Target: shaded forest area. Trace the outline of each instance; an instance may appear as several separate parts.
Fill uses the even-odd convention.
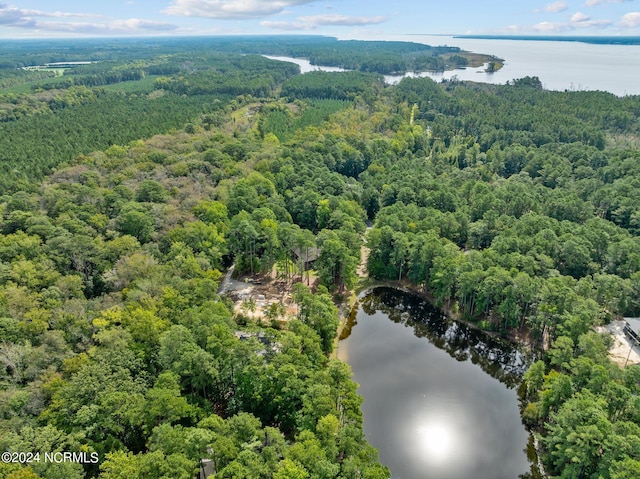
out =
[[[0,445],[9,451],[97,451],[100,464],[58,464],[0,465],[0,474],[10,478],[192,478],[202,457],[211,459],[216,478],[384,478],[390,476],[363,437],[359,399],[347,365],[329,358],[338,322],[337,301],[356,285],[363,240],[370,250],[366,267],[372,278],[410,281],[452,311],[488,330],[528,341],[541,355],[526,374],[524,421],[539,437],[545,465],[552,477],[622,479],[640,475],[640,366],[618,367],[607,359],[608,340],[593,328],[620,316],[640,315],[640,96],[619,97],[601,92],[548,92],[533,77],[498,86],[408,78],[391,88],[369,73],[299,75],[295,66],[254,56],[212,51],[187,53],[188,39],[172,53],[148,51],[138,57],[134,47],[88,43],[66,54],[38,52],[33,61],[94,60],[101,50],[105,62],[78,67],[31,92],[12,93],[16,79],[0,92],[2,168],[0,207]],[[276,274],[279,280],[292,285],[296,313],[285,317],[277,307],[258,322],[233,310],[229,300],[216,294],[223,274],[233,263],[237,273]],[[107,78],[114,70],[130,71],[134,63],[142,74],[107,85],[76,82],[76,78]],[[305,267],[293,252],[316,249],[312,289],[304,285]]]

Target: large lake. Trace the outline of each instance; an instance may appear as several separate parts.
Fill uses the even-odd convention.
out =
[[[538,76],[545,88],[551,90],[598,90],[607,91],[619,96],[640,94],[640,45],[603,45],[566,41],[502,40],[456,38],[449,36],[405,35],[385,36],[383,40],[411,41],[435,46],[442,45],[457,46],[464,50],[494,55],[505,60],[504,68],[494,73],[485,73],[482,68],[463,69],[440,73],[423,73],[419,76],[427,76],[435,80],[450,79],[454,76],[461,80],[503,84],[514,79],[529,76]],[[303,72],[318,68],[306,62],[299,63],[296,58],[295,62],[301,65]],[[387,83],[396,83],[401,78],[388,76]]]
[[[640,45],[604,45],[567,41],[504,40],[474,39],[434,36],[412,35],[403,35],[402,40],[436,45],[445,44],[459,47],[464,50],[495,55],[505,60],[505,66],[500,70],[492,74],[481,73],[459,74],[460,79],[503,84],[507,81],[526,76],[538,76],[547,90],[601,90],[610,92],[620,96],[632,94],[640,94]]]
[[[529,435],[521,422],[517,389],[528,361],[510,344],[495,340],[460,323],[450,321],[438,310],[425,301],[410,294],[387,288],[377,288],[361,298],[352,315],[339,345],[338,357],[349,363],[363,399],[364,431],[369,442],[379,450],[381,462],[389,467],[394,479],[515,479],[529,476],[532,467],[527,457]]]

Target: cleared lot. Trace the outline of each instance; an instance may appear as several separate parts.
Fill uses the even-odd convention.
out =
[[[623,367],[630,364],[640,364],[640,347],[634,346],[632,342],[625,334],[623,330],[625,325],[625,320],[619,320],[617,321],[612,321],[610,324],[597,328],[598,332],[605,333],[611,333],[615,342],[609,352],[611,360],[620,366]]]

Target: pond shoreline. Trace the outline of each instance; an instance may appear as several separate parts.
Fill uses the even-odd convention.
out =
[[[443,311],[449,319],[463,323],[473,329],[483,332],[491,338],[505,340],[523,349],[523,352],[534,355],[536,350],[533,346],[528,336],[518,334],[518,331],[510,330],[508,335],[505,336],[495,331],[490,331],[482,328],[475,322],[462,317],[448,302],[442,305],[438,305],[433,295],[426,291],[422,288],[408,281],[386,280],[374,280],[367,277],[361,279],[360,283],[355,287],[350,297],[338,303],[341,313],[341,319],[336,336],[339,338],[345,325],[345,319],[350,313],[358,298],[372,290],[379,287],[386,287],[413,294],[427,301],[435,307]]]
[[[351,327],[359,300],[370,292],[378,288],[389,288],[416,296],[426,301],[433,306],[441,310],[449,320],[457,321],[494,339],[507,341],[518,348],[524,353],[530,355],[535,355],[535,350],[528,339],[514,334],[504,336],[494,331],[488,331],[480,327],[475,322],[462,318],[460,314],[452,309],[450,304],[438,306],[433,295],[414,284],[407,281],[385,280],[374,280],[365,276],[360,278],[359,284],[354,288],[351,295],[338,303],[340,314],[340,321],[336,333],[334,349],[331,356],[338,359],[340,343],[349,336]],[[536,455],[535,464],[541,479],[548,479],[542,460],[544,452],[540,443],[540,439],[536,431],[527,429],[531,435],[533,449]],[[346,328],[350,331],[344,336]]]
[[[451,419],[455,424],[457,419],[465,416],[467,404],[450,417],[449,412],[454,411],[463,401],[464,393],[453,393],[459,381],[458,364],[474,364],[488,374],[502,383],[509,389],[518,389],[522,371],[516,370],[527,366],[528,361],[515,352],[520,349],[510,341],[506,341],[497,334],[488,335],[472,323],[459,320],[452,310],[447,311],[433,305],[433,299],[412,285],[394,281],[362,281],[352,294],[342,301],[343,319],[339,333],[343,342],[340,347],[340,358],[354,368],[355,378],[361,385],[368,410],[369,417],[380,418],[372,423],[368,433],[378,438],[374,445],[386,451],[382,457],[398,465],[398,457],[404,457],[405,452],[398,453],[393,445],[391,449],[385,443],[386,432],[381,435],[381,431],[397,434],[395,429],[385,422],[387,416],[397,414],[393,406],[386,410],[384,395],[394,395],[390,390],[403,391],[402,400],[408,399],[407,407],[412,406],[411,418],[415,414],[419,423],[426,427],[430,423],[421,424],[428,418],[442,425],[443,421]],[[479,398],[495,394],[487,389],[487,385],[473,373],[462,382],[475,390]],[[372,306],[371,298],[362,299],[377,288],[382,290],[373,293],[375,297],[402,298],[398,304],[393,299],[385,313],[372,311],[384,311]],[[389,324],[400,323],[410,327],[408,332],[405,328],[400,328],[399,336],[408,342],[395,343],[398,338],[395,333],[391,334],[394,326],[371,326],[379,323],[381,315],[396,314]],[[424,353],[418,351],[430,350],[434,347],[442,352],[448,353],[449,359],[455,359],[450,379],[443,363],[438,363],[441,352],[431,356],[417,356]],[[424,379],[413,380],[406,390],[401,387],[403,374],[397,374],[399,365],[403,371],[411,371]],[[468,464],[473,463],[484,448],[467,443],[469,457],[477,457]],[[411,346],[413,340],[406,339],[408,335],[418,337],[422,341],[428,339],[429,345],[424,344],[417,349]],[[408,440],[408,444],[417,444],[409,431],[403,429],[402,439],[398,435],[398,440]],[[453,472],[460,468],[471,467],[452,464],[445,477],[462,477]],[[384,392],[382,396],[372,395],[372,388],[381,383]],[[510,421],[516,421],[522,427],[521,413],[517,413]],[[491,468],[485,464],[484,474],[478,477],[490,477]],[[425,368],[410,368],[418,360]],[[446,406],[436,403],[442,397],[449,397],[445,402]],[[467,417],[480,418],[484,415],[474,413]],[[400,355],[393,354],[394,347],[399,347]],[[474,423],[472,419],[469,423],[463,421],[462,428]],[[498,351],[514,351],[503,356]],[[469,437],[471,429],[459,437]],[[512,477],[507,474],[501,476],[496,468],[497,477]],[[376,353],[378,358],[385,358],[382,362],[375,361]],[[537,465],[537,456],[529,467]],[[431,373],[423,373],[428,368],[433,369]],[[429,467],[441,467],[436,464],[430,463]],[[395,474],[404,471],[402,465]],[[362,306],[367,314],[362,317]],[[361,321],[365,316],[372,321]],[[437,385],[445,380],[443,388]],[[515,372],[520,379],[514,376],[507,378]],[[407,477],[420,477],[410,473]],[[505,418],[511,417],[512,413],[505,414]],[[457,326],[448,320],[456,320]],[[538,474],[530,476],[541,478]],[[506,406],[505,412],[512,406]],[[480,406],[481,408],[494,406]]]

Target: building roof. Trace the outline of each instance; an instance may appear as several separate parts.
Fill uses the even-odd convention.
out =
[[[640,336],[640,318],[624,318],[624,319],[629,326],[630,329]]]
[[[309,263],[314,261],[318,259],[320,252],[319,248],[313,247],[308,247],[310,248],[305,248],[301,253],[300,248],[294,248],[292,251],[296,258],[297,259],[303,258],[305,263]]]

